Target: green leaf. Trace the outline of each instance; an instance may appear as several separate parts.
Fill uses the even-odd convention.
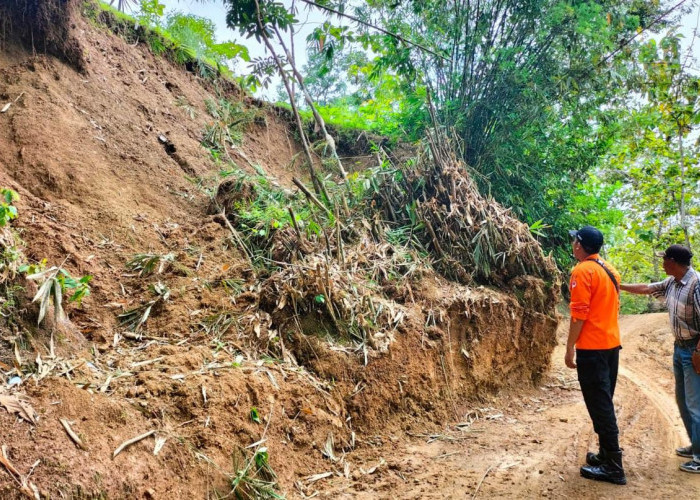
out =
[[[266,447],[261,447],[256,451],[254,456],[254,460],[256,464],[259,469],[263,469],[269,465],[269,454]]]

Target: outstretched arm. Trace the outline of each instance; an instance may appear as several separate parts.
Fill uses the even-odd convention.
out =
[[[652,294],[654,291],[650,285],[646,284],[621,284],[620,289],[629,293],[635,294],[646,295]]]

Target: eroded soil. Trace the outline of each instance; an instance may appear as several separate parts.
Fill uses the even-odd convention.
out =
[[[521,394],[504,394],[484,402],[482,407],[469,409],[462,422],[446,422],[442,434],[426,431],[429,436],[384,435],[380,437],[384,445],[352,456],[352,462],[366,471],[383,462],[372,474],[361,474],[356,481],[337,477],[317,482],[307,493],[317,489],[324,498],[602,498],[667,498],[692,499],[700,497],[700,477],[681,472],[677,466],[684,460],[674,455],[674,448],[688,443],[675,403],[671,364],[672,342],[666,313],[623,317],[621,326],[623,342],[620,373],[615,400],[628,483],[625,487],[581,479],[578,472],[587,451],[596,449],[597,443],[576,380],[576,373],[563,365],[565,332],[560,328],[559,344],[553,355],[552,368],[540,389],[525,389]],[[477,417],[470,425],[455,426],[468,421]]]
[[[564,368],[559,349],[546,379],[533,389],[553,344],[554,318],[526,309],[516,298],[492,289],[461,289],[438,278],[423,278],[404,294],[411,314],[396,343],[365,367],[347,347],[312,336],[299,337],[298,363],[260,358],[242,340],[260,337],[259,323],[242,325],[241,332],[210,335],[201,328],[209,314],[254,312],[259,299],[246,291],[233,302],[227,292],[204,285],[234,279],[255,289],[240,250],[231,246],[226,225],[209,211],[210,196],[220,177],[219,167],[200,143],[209,118],[205,101],[219,97],[205,81],[77,17],[71,30],[81,51],[83,73],[46,54],[36,56],[17,40],[7,40],[0,55],[0,103],[12,102],[0,126],[0,185],[18,190],[20,218],[13,224],[26,243],[26,257],[63,265],[75,275],[92,274],[92,295],[69,311],[70,323],[56,325],[55,354],[49,328],[32,328],[28,340],[13,330],[2,331],[0,346],[3,374],[16,365],[34,365],[40,382],[26,376],[19,390],[41,417],[33,426],[0,408],[0,441],[13,465],[48,498],[213,498],[227,493],[238,469],[232,458],[237,451],[266,446],[282,492],[289,498],[312,496],[331,498],[597,497],[696,498],[700,492],[700,479],[679,473],[672,449],[683,441],[672,393],[669,334],[664,315],[625,318],[625,344],[617,401],[630,481],[626,488],[591,483],[578,477],[578,467],[595,439],[572,372]],[[230,153],[243,170],[253,172],[252,163],[264,169],[271,183],[290,188],[292,176],[303,174],[292,160],[300,150],[285,120],[270,110],[262,110],[246,130],[243,142]],[[144,338],[124,337],[116,315],[149,300],[149,285],[162,280],[174,291],[170,303],[152,315]],[[125,271],[125,261],[143,252],[175,255],[176,266],[148,281]],[[23,498],[14,479],[0,466],[0,498]],[[157,432],[112,459],[113,452],[123,441],[148,431]],[[85,444],[85,450],[77,449],[58,420],[66,419]],[[251,408],[259,412],[259,422],[251,421]]]

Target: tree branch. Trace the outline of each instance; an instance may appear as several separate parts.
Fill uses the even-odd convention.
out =
[[[409,40],[397,34],[362,20],[356,17],[326,6],[321,5],[311,0],[300,0],[307,4],[332,13],[339,16],[344,17],[358,23],[392,37],[408,45],[412,46],[429,53],[445,61],[449,62],[450,59],[418,43]]]

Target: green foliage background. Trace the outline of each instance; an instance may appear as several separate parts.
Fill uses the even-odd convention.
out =
[[[691,73],[692,58],[680,49],[681,37],[674,28],[680,16],[694,7],[693,3],[680,6],[656,0],[487,0],[477,2],[434,0],[298,1],[294,10],[278,0],[258,0],[259,19],[255,1],[226,0],[228,25],[246,37],[260,39],[263,34],[289,33],[300,24],[302,7],[327,14],[325,19],[306,40],[307,63],[300,69],[307,88],[326,121],[339,129],[366,130],[391,143],[418,141],[428,126],[450,129],[482,192],[495,198],[528,223],[565,272],[572,264],[567,230],[591,223],[606,233],[607,257],[620,269],[626,282],[663,279],[655,252],[674,242],[696,246],[700,173],[698,166],[698,79]],[[269,84],[276,69],[269,57],[251,59],[244,44],[216,42],[212,21],[178,13],[164,16],[158,0],[142,0],[138,19],[172,40],[195,59],[232,68],[236,60],[250,63],[236,78],[254,90]],[[652,307],[646,299],[624,297],[624,310],[639,311]],[[337,14],[351,14],[353,22]]]

